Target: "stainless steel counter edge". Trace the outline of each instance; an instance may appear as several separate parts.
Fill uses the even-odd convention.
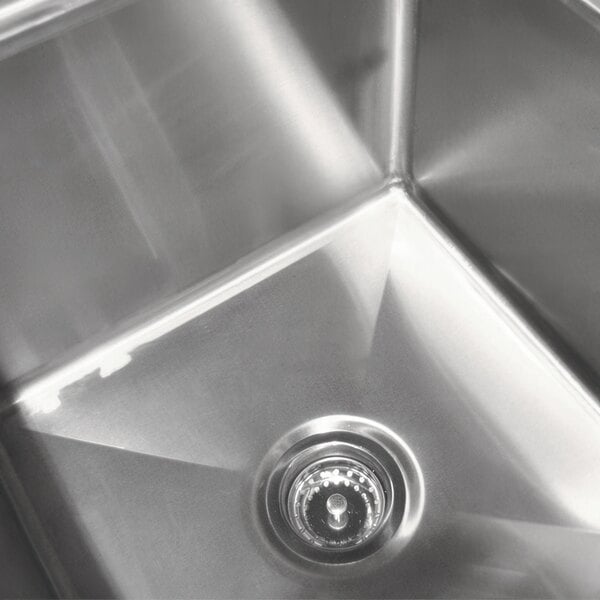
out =
[[[135,0],[8,0],[0,4],[0,61],[72,28],[121,8]]]

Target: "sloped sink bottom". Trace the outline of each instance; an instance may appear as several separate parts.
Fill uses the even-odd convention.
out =
[[[11,485],[30,533],[57,588],[82,596],[273,597],[533,597],[598,595],[596,567],[600,556],[600,491],[597,485],[600,425],[597,408],[585,389],[571,376],[420,205],[402,188],[393,186],[374,197],[316,221],[298,233],[258,253],[251,264],[244,264],[128,329],[65,366],[43,374],[17,389],[17,407],[3,420],[2,435],[13,472]],[[331,415],[347,415],[379,422],[400,437],[415,456],[423,477],[423,511],[408,543],[400,551],[369,567],[311,574],[266,541],[254,517],[254,490],[262,460],[278,440],[307,421]]]

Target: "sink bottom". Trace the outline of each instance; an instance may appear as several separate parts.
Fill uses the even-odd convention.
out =
[[[395,186],[376,196],[265,253],[241,274],[225,272],[225,284],[182,299],[179,305],[103,343],[83,357],[22,387],[16,408],[4,417],[1,433],[21,495],[30,504],[32,536],[52,559],[53,576],[81,596],[276,597],[505,597],[592,596],[598,592],[595,566],[600,555],[598,467],[600,460],[598,413],[592,399],[404,188]],[[380,422],[407,442],[420,466],[426,493],[420,520],[407,545],[390,560],[367,572],[324,577],[279,560],[265,544],[248,499],[259,474],[262,459],[277,440],[303,423],[337,413]],[[107,357],[126,346],[128,358],[107,369]]]

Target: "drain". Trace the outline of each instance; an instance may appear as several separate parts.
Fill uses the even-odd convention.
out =
[[[422,478],[416,460],[405,444],[386,427],[369,420],[344,416],[331,416],[308,422],[282,438],[268,454],[259,471],[256,491],[260,524],[268,538],[282,554],[295,561],[337,566],[366,560],[377,551],[378,557],[398,551],[407,541],[419,520],[423,503]]]
[[[311,545],[327,550],[339,551],[357,547],[364,543],[377,532],[384,519],[386,504],[386,496],[390,497],[391,490],[385,490],[379,478],[366,463],[343,455],[344,450],[355,454],[360,450],[354,447],[335,444],[335,455],[314,461],[298,474],[289,491],[282,489],[282,495],[287,497],[287,505],[284,509],[284,513],[293,531],[302,539]]]

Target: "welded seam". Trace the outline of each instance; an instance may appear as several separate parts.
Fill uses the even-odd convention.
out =
[[[394,189],[385,187],[369,195],[360,197],[352,202],[318,217],[251,253],[236,263],[169,300],[162,305],[128,321],[105,337],[93,339],[64,356],[56,363],[45,366],[12,383],[8,401],[0,412],[11,409],[26,402],[29,409],[35,409],[37,401],[41,410],[65,387],[98,370],[101,376],[105,377],[128,364],[134,351],[141,346],[158,339],[321,248],[337,237],[340,232],[360,221],[361,217],[382,203],[393,202]]]
[[[596,416],[600,415],[600,406],[597,395],[589,385],[574,370],[554,347],[551,337],[544,336],[529,320],[523,311],[517,306],[502,286],[493,281],[482,264],[472,256],[436,215],[436,211],[422,195],[413,177],[415,117],[416,107],[419,8],[420,0],[393,0],[392,35],[392,58],[391,139],[388,169],[388,186],[397,186],[404,192],[412,207],[426,222],[432,234],[436,236],[444,248],[468,275],[472,282],[480,288],[496,307],[536,348],[561,376],[581,395]],[[596,27],[600,28],[600,0],[561,0],[568,6]]]
[[[391,39],[391,100],[390,129],[391,135],[387,170],[391,181],[409,181],[412,177],[414,117],[416,93],[416,72],[419,0],[392,0]]]
[[[595,418],[600,418],[600,405],[596,394],[562,357],[561,353],[555,350],[551,341],[541,334],[521,310],[517,307],[503,288],[495,283],[486,272],[485,268],[467,251],[437,217],[414,184],[401,184],[397,186],[403,191],[404,199],[444,250],[463,271],[471,282],[494,307],[500,316],[514,328],[549,364],[557,375],[573,389],[587,411]]]

